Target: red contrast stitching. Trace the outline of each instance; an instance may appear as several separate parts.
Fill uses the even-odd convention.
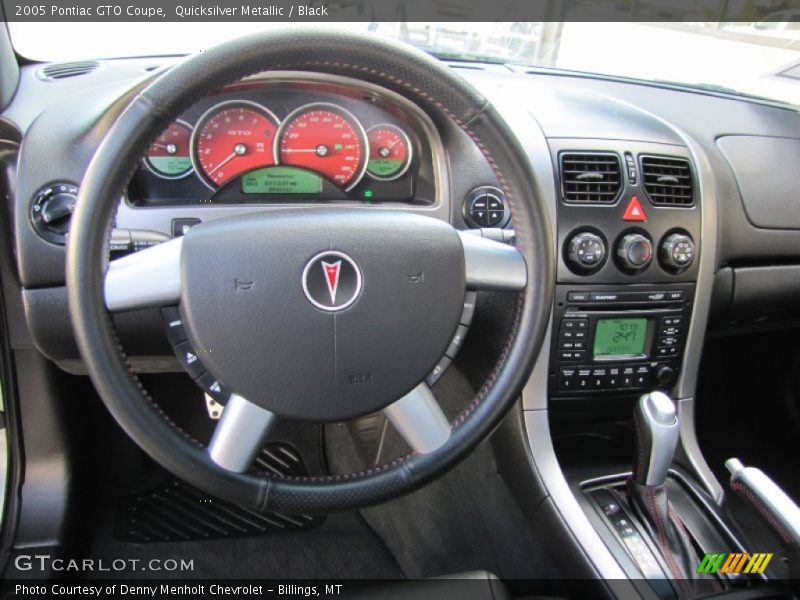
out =
[[[750,489],[740,482],[737,481],[731,484],[732,489],[745,497],[770,524],[787,544],[796,544],[797,542],[793,537],[777,520],[761,501],[752,493]]]

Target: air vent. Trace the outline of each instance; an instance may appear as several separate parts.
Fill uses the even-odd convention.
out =
[[[692,171],[689,162],[684,159],[649,156],[643,156],[641,160],[644,186],[652,204],[658,206],[692,206],[694,203]]]
[[[563,200],[568,203],[595,204],[613,204],[616,200],[622,187],[620,159],[616,154],[608,153],[563,153],[561,157],[561,169]]]
[[[84,75],[96,70],[101,64],[97,61],[81,61],[79,62],[53,63],[44,66],[38,70],[38,76],[42,79],[51,81]]]

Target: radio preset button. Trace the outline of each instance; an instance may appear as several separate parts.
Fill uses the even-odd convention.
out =
[[[564,390],[571,390],[575,388],[577,383],[577,370],[574,368],[562,368],[560,371],[559,385],[559,389]]]

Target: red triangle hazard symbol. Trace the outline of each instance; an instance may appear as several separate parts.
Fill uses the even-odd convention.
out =
[[[647,218],[641,203],[639,199],[635,196],[633,196],[628,204],[622,218],[625,221],[645,222]]]

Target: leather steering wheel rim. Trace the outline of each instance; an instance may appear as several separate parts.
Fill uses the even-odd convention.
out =
[[[354,509],[385,501],[417,489],[454,466],[493,431],[518,398],[543,343],[550,310],[554,281],[554,258],[546,207],[535,191],[533,170],[518,140],[488,101],[450,69],[418,49],[372,35],[309,29],[261,33],[231,41],[188,59],[169,70],[138,94],[112,127],[91,162],[82,183],[68,243],[67,280],[70,312],[76,339],[89,374],[105,405],[126,433],[158,463],[177,476],[211,494],[256,510],[312,514]],[[413,453],[381,466],[346,475],[315,477],[280,477],[228,471],[217,467],[202,445],[174,425],[149,396],[130,367],[104,300],[104,278],[108,263],[108,242],[118,201],[122,196],[139,159],[153,139],[175,118],[197,100],[227,84],[263,71],[302,71],[328,73],[368,81],[401,94],[437,119],[450,119],[470,136],[492,167],[507,198],[516,235],[516,246],[524,257],[528,283],[517,296],[511,330],[494,370],[471,403],[453,422],[450,439],[438,449],[426,454]]]

